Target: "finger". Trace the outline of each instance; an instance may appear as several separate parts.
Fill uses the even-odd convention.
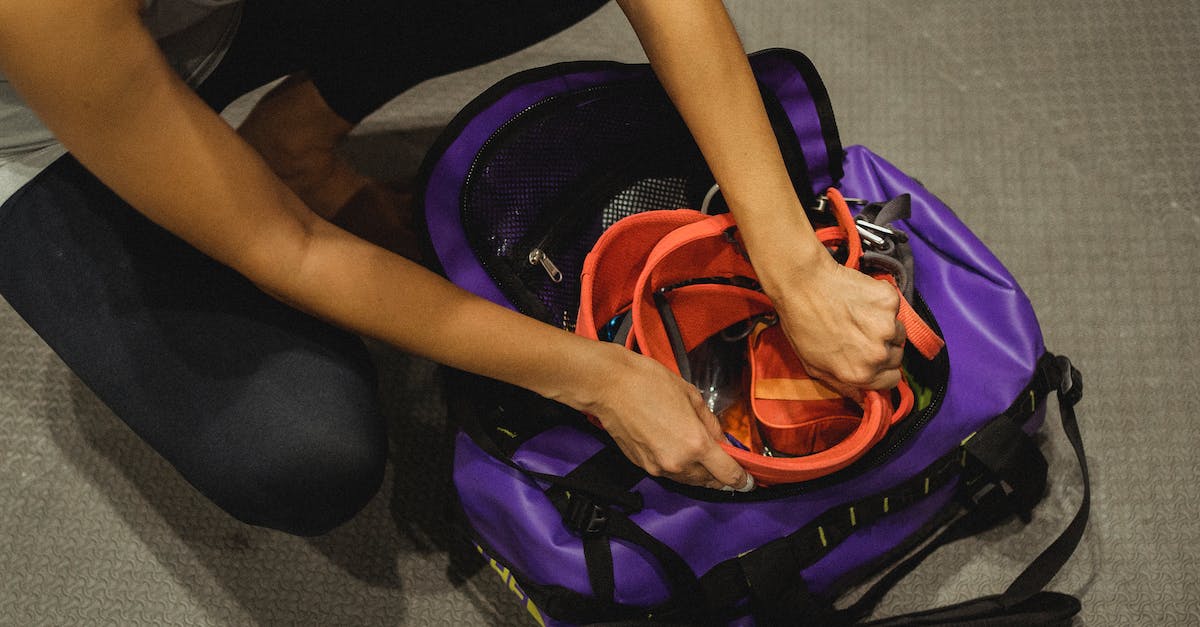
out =
[[[810,376],[819,380],[843,396],[851,399],[857,402],[861,403],[863,399],[863,391],[857,387],[843,382],[829,373],[815,368],[805,367]]]
[[[903,346],[899,346],[894,344],[889,344],[887,348],[887,355],[882,365],[882,370],[892,370],[900,368],[903,360],[904,350]]]
[[[736,469],[721,464],[729,474],[726,476],[717,472],[721,472],[701,461],[701,467],[705,469],[703,473],[709,480],[704,485],[710,488],[745,492],[754,488],[754,478],[718,446],[711,449],[709,455],[714,455],[711,451],[715,451],[716,456],[723,457],[732,462]],[[717,417],[709,410],[698,390],[693,399],[693,404],[702,421],[713,440],[719,443],[725,441],[725,434]]]
[[[707,473],[719,482],[718,488],[728,487],[742,492],[753,488],[753,479],[746,470],[727,453],[714,443],[700,460],[700,464],[705,468]]]
[[[875,390],[885,390],[895,388],[899,383],[902,377],[901,369],[897,368],[886,370],[878,374],[868,385],[869,388]]]
[[[888,340],[889,344],[903,347],[906,341],[907,335],[905,325],[898,319],[896,319],[893,334]]]
[[[723,489],[726,485],[713,476],[704,466],[699,463],[690,464],[686,470],[680,472],[670,473],[664,473],[663,476],[678,483],[712,489]]]

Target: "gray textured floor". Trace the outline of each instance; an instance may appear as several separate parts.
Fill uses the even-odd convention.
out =
[[[1152,2],[1018,1],[992,3],[898,0],[853,3],[731,2],[749,50],[782,44],[809,52],[828,83],[846,143],[866,143],[935,189],[1009,265],[1038,308],[1049,348],[1070,355],[1085,374],[1088,389],[1080,413],[1095,479],[1092,522],[1083,547],[1055,584],[1085,600],[1080,625],[1200,625],[1200,432],[1197,428],[1197,297],[1192,277],[1199,262],[1200,5],[1190,0]],[[86,390],[7,306],[0,300],[0,624],[162,624],[451,625],[531,624],[487,569],[464,583],[447,577],[448,543],[438,489],[445,481],[444,411],[433,367],[379,347],[385,407],[393,420],[393,474],[366,512],[327,538],[304,540],[238,525],[196,494]],[[636,42],[612,6],[574,30],[500,63],[423,85],[368,120],[348,150],[373,172],[401,176],[414,171],[424,149],[458,108],[492,82],[518,69],[570,58],[639,59]],[[1080,495],[1065,445],[1052,420],[1052,488],[1030,529],[1008,526],[942,551],[886,601],[884,612],[909,610],[999,590],[1068,519]]]

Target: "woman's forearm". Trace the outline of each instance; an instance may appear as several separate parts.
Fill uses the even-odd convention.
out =
[[[369,244],[329,224],[317,224],[312,230],[305,259],[291,274],[263,288],[288,302],[361,334],[379,339],[404,350],[447,365],[510,382],[586,411],[598,400],[592,396],[602,379],[596,373],[611,371],[625,355],[618,351],[524,316],[468,293],[406,259]]]
[[[824,252],[814,235],[794,190],[740,40],[720,0],[689,0],[685,2],[664,2],[653,0],[618,0],[637,33],[658,76],[699,145],[739,226],[768,292],[794,270],[824,261]]]
[[[737,222],[760,282],[780,313],[780,322],[809,373],[851,394],[861,387],[885,388],[894,386],[900,377],[899,361],[905,333],[895,320],[899,299],[895,290],[860,273],[838,266],[817,240],[793,188],[742,45],[720,0],[691,0],[676,2],[657,0],[618,0],[638,35],[656,73],[695,138]]]
[[[225,122],[207,107],[173,73],[136,17],[137,2],[92,3],[75,0],[45,0],[45,4],[4,3],[0,11],[6,22],[0,29],[0,66],[55,134],[84,165],[140,212],[210,256],[242,273],[269,293],[335,324],[443,363],[517,384],[585,410],[593,403],[587,372],[609,368],[616,352],[472,296],[417,265],[346,233],[314,215]],[[72,44],[60,47],[48,31]]]

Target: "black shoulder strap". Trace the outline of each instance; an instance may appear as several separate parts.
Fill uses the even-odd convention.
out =
[[[1086,457],[1074,409],[1082,394],[1082,377],[1066,357],[1059,356],[1050,358],[1041,370],[1047,384],[1057,391],[1063,429],[1074,450],[1081,473],[1083,494],[1079,509],[1064,531],[1014,581],[1003,593],[925,611],[888,618],[867,623],[874,627],[892,627],[916,625],[956,625],[1025,627],[1029,625],[1053,625],[1067,622],[1082,609],[1077,598],[1069,595],[1043,590],[1074,552],[1085,530],[1090,510],[1090,481]],[[963,514],[927,545],[894,568],[845,611],[858,618],[867,615],[896,583],[939,547],[982,531],[997,522],[997,507],[976,507]],[[1015,508],[1019,514],[1025,503],[1016,503]]]

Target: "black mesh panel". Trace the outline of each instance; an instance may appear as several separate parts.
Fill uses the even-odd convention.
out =
[[[620,218],[649,210],[697,207],[713,181],[698,150],[671,103],[656,82],[644,81],[606,86],[554,97],[526,110],[497,131],[480,152],[467,177],[463,196],[462,217],[471,245],[494,280],[523,312],[567,328],[573,328],[579,297],[579,276],[584,259],[602,232]],[[541,266],[528,263],[530,249],[541,248],[563,274],[562,282],[553,282]]]

